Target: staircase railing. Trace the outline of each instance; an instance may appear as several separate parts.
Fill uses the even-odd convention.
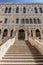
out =
[[[2,58],[7,51],[10,46],[14,44],[15,40],[15,38],[11,39],[10,39],[4,43],[4,44],[0,46],[0,59],[2,59]]]
[[[39,50],[42,55],[43,55],[43,43],[39,42],[38,40],[33,38],[29,38],[29,42]]]

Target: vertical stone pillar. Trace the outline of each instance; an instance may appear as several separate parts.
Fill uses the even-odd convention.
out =
[[[13,29],[12,36],[13,37],[15,37],[15,31]]]
[[[29,28],[29,37],[31,37],[31,30]]]
[[[21,20],[19,20],[19,25],[21,22]]]
[[[8,31],[8,39],[10,37],[10,33],[12,32]]]
[[[3,30],[1,30],[0,40],[1,38],[2,40],[3,34]]]
[[[35,30],[33,30],[33,36],[35,39],[36,33],[35,35]]]
[[[42,40],[43,38],[42,30],[40,31],[41,37]]]
[[[25,40],[28,40],[27,35],[27,31],[25,31]]]
[[[1,31],[0,39],[2,39],[3,33]]]
[[[16,40],[18,40],[18,31],[16,31]]]

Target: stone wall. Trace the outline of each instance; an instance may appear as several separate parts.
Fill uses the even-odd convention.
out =
[[[16,39],[18,35],[16,34],[20,29],[23,29],[25,31],[25,35],[27,33],[27,40],[29,36],[31,37],[31,29],[33,34],[33,36],[34,38],[38,38],[36,37],[36,30],[38,29],[40,31],[40,34],[42,39],[43,38],[43,13],[40,13],[40,11],[39,11],[39,7],[42,7],[43,8],[43,3],[0,3],[0,21],[2,21],[2,23],[0,23],[0,30],[1,30],[0,39],[3,39],[3,33],[6,28],[8,30],[7,38],[11,38],[11,30],[13,30],[12,37],[16,36]],[[36,18],[36,19],[39,18],[41,20],[41,24],[34,24],[32,23],[32,24],[26,24],[26,23],[25,24],[22,24],[20,23],[22,18],[24,18],[24,19],[29,19],[32,18],[33,19],[33,18]],[[11,13],[5,13],[5,9],[7,6],[8,8],[11,7],[12,8]],[[34,7],[37,7],[38,10],[38,13],[35,13]],[[26,13],[23,13],[23,7],[25,7],[26,8]],[[16,13],[16,8],[19,7],[19,13]],[[16,24],[16,19],[19,18],[19,23],[18,24]],[[5,22],[5,18],[7,18],[8,19],[6,24],[4,22]],[[17,35],[17,36],[16,35]]]

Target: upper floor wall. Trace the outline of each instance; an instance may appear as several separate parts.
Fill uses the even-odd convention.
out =
[[[8,24],[10,23],[15,24],[22,23],[25,24],[23,23],[30,24],[42,24],[43,22],[43,3],[0,3],[0,24],[5,24],[9,23]]]
[[[0,14],[9,14],[14,13],[12,14],[17,13],[21,13],[19,14],[24,13],[26,14],[27,13],[33,13],[31,14],[35,13],[40,14],[38,13],[43,13],[43,3],[0,3]]]

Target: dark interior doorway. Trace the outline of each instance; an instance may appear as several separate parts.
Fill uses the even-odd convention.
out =
[[[40,37],[38,38],[41,39],[41,35],[39,30],[37,28],[36,33],[36,37]]]
[[[24,40],[25,38],[25,31],[22,29],[20,29],[18,33],[18,39],[20,40]]]

